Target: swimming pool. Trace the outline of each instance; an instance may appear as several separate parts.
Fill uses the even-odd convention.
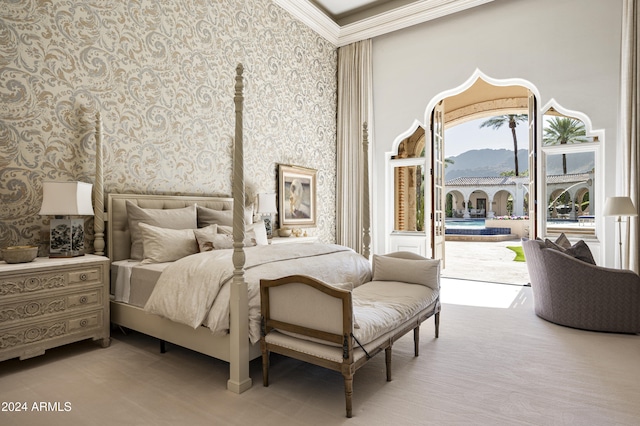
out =
[[[445,235],[511,235],[511,228],[507,227],[494,227],[486,228],[484,219],[448,219],[445,223]]]
[[[445,227],[448,229],[478,229],[485,228],[485,219],[480,218],[478,219],[447,219],[445,222]]]

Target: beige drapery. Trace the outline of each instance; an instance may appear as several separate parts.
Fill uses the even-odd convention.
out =
[[[336,239],[338,244],[344,245],[362,253],[362,233],[363,213],[362,202],[364,169],[362,143],[362,122],[369,122],[369,138],[371,142],[372,92],[372,79],[371,40],[365,40],[338,48],[338,94],[337,117],[337,154]]]
[[[639,150],[640,136],[640,46],[638,42],[640,22],[640,16],[636,0],[624,0],[623,7],[621,85],[621,134],[618,152],[622,154],[624,167],[622,171],[623,175],[618,189],[623,191],[621,195],[629,195],[638,210],[640,200],[640,188],[639,184],[640,174],[640,154]],[[624,246],[630,248],[623,253],[623,259],[620,260],[622,267],[627,266],[636,272],[640,272],[640,235],[637,217],[630,217],[626,229],[625,242]]]

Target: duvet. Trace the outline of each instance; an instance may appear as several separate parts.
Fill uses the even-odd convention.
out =
[[[229,308],[230,286],[233,276],[232,249],[203,252],[188,256],[176,261],[164,269],[153,291],[144,308],[146,312],[159,315],[174,321],[188,325],[194,328],[204,325],[216,334],[229,333]],[[256,343],[260,337],[260,304],[259,279],[273,279],[294,274],[303,274],[343,288],[345,284],[351,283],[354,288],[371,280],[371,266],[369,261],[351,249],[340,245],[315,244],[293,244],[263,245],[245,248],[245,280],[248,285],[249,319],[249,336],[251,343]]]

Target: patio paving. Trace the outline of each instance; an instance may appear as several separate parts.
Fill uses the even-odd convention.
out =
[[[517,239],[505,241],[445,241],[445,263],[441,275],[446,278],[451,278],[510,284],[525,285],[529,283],[529,277],[526,262],[514,262],[515,254],[512,250],[505,248],[509,246],[521,246],[521,241]]]

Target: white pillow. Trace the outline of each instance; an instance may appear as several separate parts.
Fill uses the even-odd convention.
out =
[[[264,221],[259,221],[248,226],[247,225],[245,229],[247,238],[252,232],[251,236],[255,239],[256,245],[267,245],[269,244],[266,232]],[[233,230],[232,226],[218,226],[218,232],[222,234],[233,235]]]
[[[219,225],[210,225],[203,228],[196,229],[192,230],[196,238],[200,253],[203,252],[213,250],[213,240],[218,234],[217,229]]]
[[[126,205],[131,241],[131,258],[139,260],[143,259],[142,235],[138,224],[143,223],[162,228],[175,229],[192,229],[197,228],[196,206],[192,205],[184,208],[168,209],[147,209],[141,208],[130,201],[126,201]]]
[[[440,261],[436,259],[405,259],[386,256],[373,255],[373,276],[372,281],[396,281],[400,282],[424,285],[436,290],[440,288]]]
[[[219,210],[211,209],[206,207],[198,206],[197,209],[197,223],[199,228],[205,227],[212,224],[227,226],[233,226],[233,210]],[[247,225],[253,223],[253,209],[250,207],[245,208],[245,222]]]
[[[192,229],[182,229],[178,230],[162,228],[139,222],[139,226],[142,237],[143,253],[143,259],[141,263],[157,263],[174,261],[187,256],[198,252],[198,245]]]
[[[211,240],[211,245],[213,250],[224,249],[232,249],[234,241],[232,235],[228,234],[221,233],[214,236]],[[247,247],[256,246],[255,235],[253,232],[247,232],[245,236],[244,242],[244,246]]]

